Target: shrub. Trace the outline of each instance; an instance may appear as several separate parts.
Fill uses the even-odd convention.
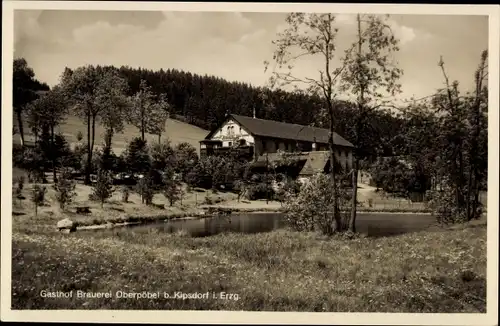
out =
[[[238,195],[237,199],[238,203],[243,195],[244,196],[247,190],[247,183],[243,180],[236,180],[233,185],[233,192],[234,190],[237,194]]]
[[[66,205],[70,204],[76,195],[75,191],[75,182],[71,178],[71,172],[67,169],[63,169],[61,172],[59,177],[53,187],[54,187],[56,194],[56,199],[59,204],[61,209],[65,209]]]
[[[94,157],[95,159],[95,163],[94,163],[97,169],[101,169],[103,170],[116,172],[117,171],[118,159],[117,155],[112,151],[111,147],[107,146],[105,146],[102,150],[98,151]]]
[[[177,164],[176,165],[176,172],[181,174],[183,180],[186,181],[189,173],[198,162],[198,156],[194,147],[190,144],[186,142],[182,142],[175,146],[175,155]]]
[[[185,181],[190,187],[195,188],[210,189],[212,186],[212,177],[203,164],[200,162],[195,164],[193,168],[188,172],[184,178]]]
[[[21,161],[15,164],[19,167],[27,170],[28,174],[28,178],[29,182],[42,182],[44,178],[43,170],[45,162],[45,159],[43,153],[38,146],[34,148],[25,148],[23,152],[18,152],[16,160],[18,159]]]
[[[208,193],[204,199],[204,200],[203,204],[207,205],[211,205],[214,204],[214,200],[212,198]]]
[[[432,213],[436,218],[439,223],[446,224],[463,223],[468,221],[467,211],[465,207],[460,207],[456,205],[456,193],[448,183],[443,183],[443,189],[439,191],[428,191],[426,195],[428,199],[427,206],[432,212]],[[483,205],[479,202],[473,215],[476,219],[480,217],[483,212]]]
[[[180,183],[177,179],[174,171],[171,167],[167,167],[163,174],[163,189],[164,195],[168,200],[171,207],[177,201],[182,199],[182,191]]]
[[[23,166],[24,160],[24,151],[22,146],[17,144],[13,144],[13,166],[16,167],[25,167]]]
[[[146,176],[140,179],[137,183],[136,188],[136,192],[141,196],[141,200],[143,204],[150,205],[152,204],[153,197],[155,192],[153,183],[149,175],[146,175]]]
[[[171,146],[169,141],[162,143],[156,143],[152,145],[150,150],[151,160],[151,165],[153,169],[158,170],[164,170],[167,166],[171,166],[176,167],[177,161],[174,150]]]
[[[44,203],[45,199],[45,195],[47,190],[44,186],[41,186],[37,184],[34,184],[31,193],[31,200],[34,204],[35,208],[35,214],[37,217],[38,210],[38,206],[40,206]]]
[[[22,175],[16,178],[16,188],[19,189],[19,193],[20,191],[21,193],[24,188],[25,179],[24,175]]]
[[[259,182],[257,183],[253,183],[249,185],[246,191],[245,195],[246,199],[250,200],[267,199],[273,199],[275,195],[272,187],[269,183],[263,182]]]
[[[125,158],[128,170],[134,173],[144,173],[150,170],[151,166],[151,162],[150,157],[148,151],[147,142],[138,137],[132,140],[128,145]]]
[[[17,200],[18,199],[20,205],[20,200],[23,199],[24,199],[22,195],[22,191],[24,187],[24,176],[19,176],[16,180],[16,186],[14,192],[14,196]]]
[[[83,133],[81,131],[77,131],[79,132],[77,133],[76,138],[78,142],[82,141],[83,137]]]
[[[300,182],[297,181],[291,178],[284,178],[279,186],[277,191],[275,191],[274,198],[280,202],[284,202],[286,199],[288,194],[296,195],[300,192],[301,186]]]
[[[122,202],[127,203],[129,198],[130,190],[131,189],[127,186],[122,186],[121,188],[122,198]]]
[[[113,186],[113,180],[111,176],[110,172],[102,169],[99,169],[97,173],[97,178],[95,183],[93,186],[92,195],[91,193],[92,198],[90,199],[98,200],[102,208],[105,201],[111,197],[114,191]]]
[[[324,234],[330,235],[335,231],[340,231],[334,229],[335,223],[335,217],[333,213],[332,183],[329,175],[317,174],[302,186],[300,190],[297,194],[290,192],[286,193],[286,198],[284,204],[285,217],[290,226],[297,231],[318,231]],[[348,192],[337,185],[337,190],[339,202],[339,214],[344,211],[348,211],[350,204],[350,196]],[[339,216],[340,228],[345,230],[347,214],[344,214],[344,220]]]

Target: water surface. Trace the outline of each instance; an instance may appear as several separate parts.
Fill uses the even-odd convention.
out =
[[[195,237],[201,237],[213,235],[225,232],[250,233],[268,232],[274,230],[285,227],[286,224],[283,213],[242,213],[226,216],[199,219],[185,220],[162,221],[151,224],[129,226],[135,232],[149,232],[152,228],[162,232],[173,233],[181,231]],[[358,231],[372,237],[388,236],[421,231],[436,227],[435,217],[427,214],[393,214],[371,213],[358,213],[356,226]]]

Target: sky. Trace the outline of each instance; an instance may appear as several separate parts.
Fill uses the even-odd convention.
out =
[[[275,48],[271,41],[276,38],[276,33],[284,30],[286,13],[199,12],[42,10],[16,10],[14,16],[14,58],[24,57],[35,72],[38,79],[52,86],[58,83],[59,78],[65,67],[74,68],[88,64],[140,67],[151,69],[174,68],[194,73],[214,75],[232,81],[241,81],[257,86],[265,85],[271,73],[264,73],[264,60],[272,61]],[[395,35],[400,41],[400,50],[393,57],[404,73],[400,81],[403,90],[398,99],[419,98],[432,94],[444,85],[441,71],[437,64],[442,55],[450,79],[459,81],[463,91],[472,89],[474,72],[479,63],[480,52],[488,47],[488,16],[438,15],[391,15],[388,21]],[[340,14],[335,25],[339,28],[337,46],[340,52],[352,43],[355,30],[354,15]],[[295,75],[314,78],[318,76],[318,60],[303,58],[294,69]]]

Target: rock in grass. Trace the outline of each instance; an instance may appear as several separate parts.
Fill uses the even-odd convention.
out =
[[[63,230],[67,230],[74,231],[76,228],[75,223],[69,219],[68,218],[64,218],[66,219],[61,220],[57,223],[57,227],[60,231]]]

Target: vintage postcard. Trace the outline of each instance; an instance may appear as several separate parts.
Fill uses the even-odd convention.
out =
[[[494,325],[498,323],[498,190],[499,6],[343,4],[4,1],[2,17],[2,256],[1,318],[5,321],[302,324]]]

